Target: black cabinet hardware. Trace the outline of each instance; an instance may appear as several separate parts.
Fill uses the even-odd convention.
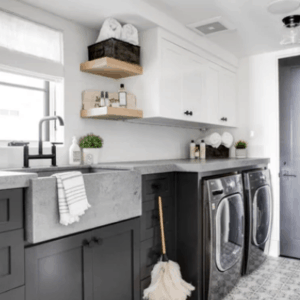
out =
[[[223,117],[222,116],[221,121],[227,121],[227,118]]]
[[[161,189],[162,185],[158,183],[153,183],[151,186],[153,190],[157,191]]]
[[[185,115],[189,115],[192,116],[193,114],[193,112],[191,111],[185,111],[184,113]]]
[[[103,243],[103,239],[95,237],[94,236],[93,240],[96,245],[101,246]]]

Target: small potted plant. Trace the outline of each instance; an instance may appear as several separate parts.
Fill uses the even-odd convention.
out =
[[[86,164],[96,164],[98,163],[100,150],[103,146],[103,142],[102,138],[91,133],[81,138],[80,137],[79,144],[80,147],[83,151],[83,163]]]
[[[246,141],[240,140],[237,143],[236,141],[235,147],[236,151],[235,149],[236,158],[246,158],[247,156],[247,152],[246,147],[247,149],[248,143]]]

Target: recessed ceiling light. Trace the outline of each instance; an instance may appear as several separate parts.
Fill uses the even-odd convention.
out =
[[[300,3],[299,0],[275,0],[270,2],[267,8],[270,13],[275,14],[284,14],[289,13],[299,8],[300,7]]]

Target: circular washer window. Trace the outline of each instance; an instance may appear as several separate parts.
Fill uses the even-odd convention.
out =
[[[220,271],[225,271],[229,269],[235,265],[239,260],[242,254],[242,251],[244,239],[244,208],[243,199],[240,194],[236,194],[222,199],[218,207],[216,217],[216,260],[217,266]]]
[[[257,246],[264,244],[268,240],[270,232],[271,222],[271,193],[270,188],[267,184],[257,189],[254,196],[253,207],[253,243]]]

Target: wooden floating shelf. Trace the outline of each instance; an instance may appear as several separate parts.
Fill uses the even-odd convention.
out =
[[[115,107],[101,107],[97,108],[94,108],[86,110],[81,110],[81,117],[84,118],[107,119],[105,120],[120,120],[133,119],[142,118],[143,116],[143,112],[144,111],[131,109]]]
[[[119,79],[143,74],[143,68],[138,65],[132,64],[109,57],[105,57],[103,58],[97,59],[80,64],[80,71],[90,73],[116,79]]]

